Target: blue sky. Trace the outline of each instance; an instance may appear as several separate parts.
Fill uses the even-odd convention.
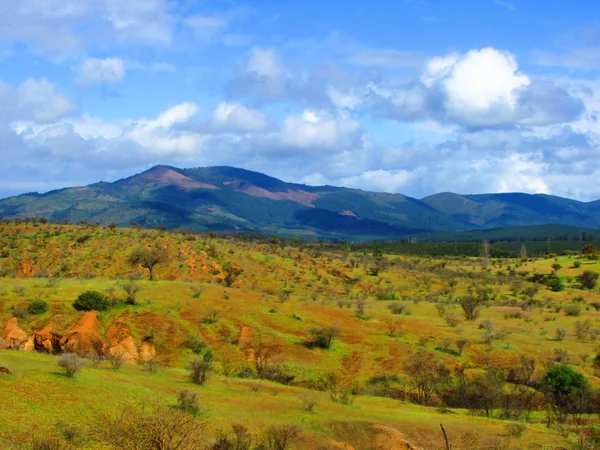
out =
[[[399,192],[418,197],[442,191],[469,193],[518,191],[562,195],[587,201],[600,198],[600,79],[600,6],[596,1],[452,0],[297,1],[91,0],[0,0],[0,159],[2,166],[0,196],[119,179],[161,163],[181,167],[231,165],[259,171],[290,181],[311,184],[332,184],[379,191]]]

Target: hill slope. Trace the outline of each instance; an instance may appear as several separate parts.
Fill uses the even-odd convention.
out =
[[[399,239],[429,231],[458,231],[508,226],[526,226],[552,223],[594,228],[600,220],[600,202],[585,203],[558,197],[522,194],[493,194],[464,196],[446,193],[434,195],[421,200],[399,194],[379,193],[329,186],[315,187],[289,183],[256,172],[230,167],[214,167],[182,169],[166,166],[157,166],[147,171],[112,183],[101,182],[87,186],[67,188],[42,194],[32,193],[0,200],[0,215],[6,217],[45,217],[51,220],[87,221],[108,224],[127,225],[133,222],[143,226],[161,226],[199,230],[242,231],[314,238]]]

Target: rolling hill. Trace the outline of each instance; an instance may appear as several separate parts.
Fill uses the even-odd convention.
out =
[[[31,193],[0,200],[0,215],[7,218],[42,217],[52,220],[127,225],[134,223],[147,227],[160,226],[206,231],[210,230],[247,232],[316,238],[343,238],[359,240],[380,239],[398,239],[435,232],[452,232],[514,226],[553,224],[595,228],[600,221],[600,202],[582,202],[553,196],[516,193],[502,194],[462,195],[447,193],[436,194],[420,200],[400,194],[381,193],[331,186],[310,186],[288,183],[260,173],[232,167],[210,167],[183,169],[166,166],[156,166],[142,173],[110,183],[102,182],[87,186],[66,188],[42,194]]]

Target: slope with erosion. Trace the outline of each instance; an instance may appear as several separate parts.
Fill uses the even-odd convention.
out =
[[[212,238],[205,235],[101,227],[0,223],[1,254],[0,306],[3,341],[25,350],[54,352],[69,350],[83,353],[125,354],[129,362],[121,372],[111,372],[106,364],[84,370],[74,392],[63,394],[74,385],[52,375],[54,360],[26,352],[0,351],[0,363],[19,375],[18,381],[1,378],[2,388],[15,394],[0,397],[1,410],[21,408],[28,399],[20,385],[38,393],[41,379],[57,400],[71,401],[84,420],[93,420],[85,406],[104,396],[103,409],[110,413],[117,407],[111,389],[118,389],[123,400],[153,397],[173,398],[181,388],[198,389],[203,404],[219,427],[241,420],[256,429],[262,424],[285,421],[300,423],[310,443],[326,439],[364,449],[377,440],[394,449],[401,438],[420,448],[443,448],[438,423],[443,422],[456,443],[476,426],[482,441],[507,440],[505,422],[470,416],[458,408],[443,416],[435,408],[414,406],[387,398],[379,398],[384,389],[410,392],[411,383],[404,366],[419,349],[454,370],[464,366],[473,374],[489,366],[508,370],[523,354],[536,359],[539,373],[557,349],[569,353],[576,368],[598,386],[593,366],[577,359],[578,354],[593,354],[596,343],[569,338],[562,341],[554,340],[554,328],[564,328],[571,337],[579,321],[600,322],[600,313],[584,309],[579,317],[566,315],[552,305],[573,303],[590,304],[600,301],[599,293],[578,291],[575,286],[563,293],[544,290],[536,295],[547,304],[507,320],[507,314],[520,311],[521,294],[514,295],[512,281],[482,272],[477,259],[437,260],[396,256],[383,258],[325,250],[317,246],[285,247],[271,243]],[[437,299],[448,297],[450,288],[457,296],[468,294],[471,286],[489,286],[497,299],[482,311],[478,321],[461,321],[460,327],[451,326],[437,312]],[[101,314],[76,312],[70,305],[83,290],[98,290],[118,299],[125,297],[124,285],[133,282],[141,288],[134,307],[122,303]],[[194,388],[185,382],[185,366],[193,355],[189,344],[200,340],[215,353],[215,373],[205,387]],[[274,349],[270,361],[284,373],[287,385],[263,381],[255,392],[256,381],[235,375],[252,373],[256,342],[268,342]],[[128,254],[139,245],[156,245],[167,249],[171,259],[155,271],[161,281],[145,282],[146,270],[127,264]],[[355,386],[354,407],[333,402],[319,385],[331,372]],[[534,417],[522,437],[512,443],[518,447],[562,441],[560,436],[545,428],[540,415]],[[303,345],[312,328],[331,326],[340,331],[328,350]],[[23,409],[21,423],[52,431],[52,424],[35,401]],[[24,315],[21,308],[37,297],[50,303],[49,311],[41,315]],[[132,362],[155,358],[165,369],[152,376]],[[480,325],[490,319],[504,336],[489,344]],[[299,397],[315,396],[319,403],[314,414],[303,411]],[[550,272],[550,262],[534,261],[524,268]],[[243,270],[238,277],[225,284],[227,267]],[[403,304],[405,315],[391,314],[390,304]],[[471,343],[460,355],[455,349],[459,338]],[[15,431],[11,424],[0,426],[2,436]],[[598,270],[599,264],[589,261],[584,269]],[[461,313],[456,306],[449,306],[460,322]],[[383,426],[393,443],[379,433]],[[570,265],[570,257],[563,257],[562,266]],[[95,386],[94,391],[86,393],[86,386]],[[376,276],[371,273],[375,264],[379,269]],[[65,408],[65,420],[73,411]],[[390,386],[377,384],[388,379]],[[390,323],[397,329],[390,335]],[[256,410],[272,412],[256,415]],[[458,283],[451,288],[451,277]]]

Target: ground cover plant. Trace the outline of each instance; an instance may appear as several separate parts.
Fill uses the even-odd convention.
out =
[[[598,445],[600,298],[593,273],[600,273],[595,247],[537,257],[496,258],[480,244],[480,256],[431,257],[388,253],[385,244],[354,251],[346,244],[328,244],[206,233],[46,223],[20,220],[0,223],[0,409],[8,419],[0,422],[1,448],[152,448],[157,438],[169,443],[160,448],[409,448],[446,449],[439,423],[443,424],[453,449],[502,448],[594,448]]]

